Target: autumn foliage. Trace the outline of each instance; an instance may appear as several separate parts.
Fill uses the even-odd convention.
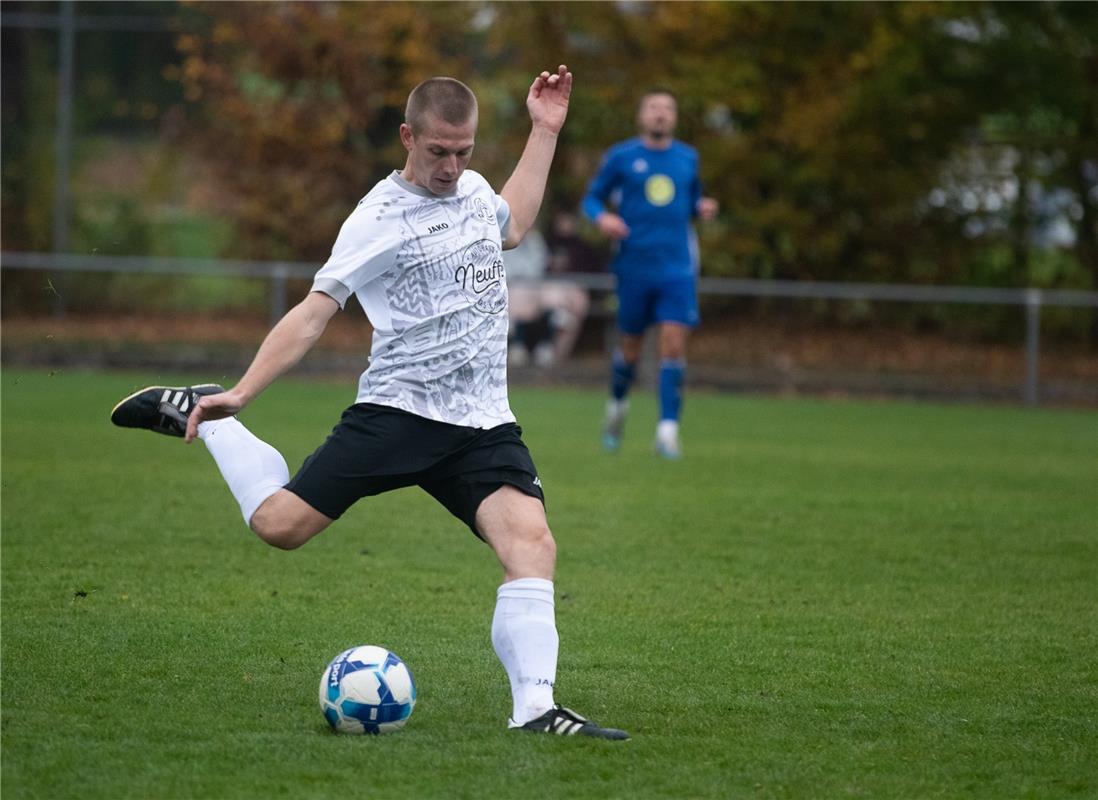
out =
[[[451,74],[467,80],[480,95],[482,120],[473,167],[500,183],[518,156],[528,128],[522,98],[535,71],[567,62],[578,78],[550,189],[549,206],[574,207],[606,146],[633,133],[633,112],[639,92],[653,85],[670,87],[680,96],[681,135],[701,150],[706,190],[722,202],[722,219],[702,230],[706,273],[761,277],[912,282],[1090,285],[1098,246],[1095,18],[1082,4],[1000,5],[936,3],[792,4],[778,3],[213,3],[197,6],[209,27],[179,37],[186,94],[203,112],[195,133],[232,196],[241,256],[322,258],[348,208],[377,180],[404,160],[395,134],[408,88],[431,74]],[[1050,212],[1072,221],[1076,235],[1051,270],[1033,245]],[[1004,160],[1027,170],[1004,179],[976,166]],[[1046,201],[1062,190],[1075,197],[1056,211]]]

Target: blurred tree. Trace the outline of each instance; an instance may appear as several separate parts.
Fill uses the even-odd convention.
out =
[[[2,239],[4,249],[50,250],[54,165],[54,130],[56,101],[55,74],[57,61],[56,36],[48,32],[5,28],[1,32],[0,57],[2,61],[3,91],[0,95],[0,116],[3,128],[0,174],[2,178]]]
[[[245,240],[233,247],[235,254],[257,257],[325,259],[340,225],[356,200],[391,169],[403,165],[403,151],[396,136],[409,86],[435,74],[467,73],[463,43],[469,9],[461,4],[419,5],[387,3],[204,3],[193,6],[206,17],[206,31],[181,35],[177,45],[184,54],[182,78],[187,99],[201,104],[201,124],[194,131],[230,198],[231,211]]]
[[[349,202],[404,158],[394,134],[407,88],[426,75],[445,72],[466,77],[480,95],[482,120],[475,166],[498,185],[516,160],[528,127],[521,99],[534,71],[566,62],[578,76],[572,114],[562,140],[548,204],[575,206],[606,145],[633,133],[635,103],[644,88],[666,84],[680,95],[682,136],[701,150],[707,189],[723,201],[725,220],[706,231],[707,272],[802,279],[1025,283],[1049,278],[1026,271],[1035,221],[1023,184],[1034,176],[1072,192],[1079,261],[1088,263],[1095,244],[1092,182],[1093,97],[1093,21],[1071,4],[904,3],[900,4],[545,3],[198,5],[210,23],[206,35],[181,36],[187,96],[202,103],[209,154],[238,199],[232,214],[242,222],[251,254],[322,257]],[[987,195],[987,181],[974,170],[974,146],[986,161],[988,144],[1011,147],[1012,158],[996,161],[1016,193],[989,201],[1005,224],[981,226],[972,219],[988,212],[971,194]],[[996,242],[1007,243],[1020,266],[1003,274],[972,271],[980,253]]]
[[[1087,287],[1094,286],[1098,265],[1098,15],[1092,5],[1071,3],[1023,4],[997,3],[968,19],[964,31],[978,42],[980,60],[975,70],[978,86],[973,86],[974,99],[985,99],[982,141],[985,146],[1009,154],[1014,161],[1017,190],[1009,206],[1008,242],[1012,256],[1009,281],[1019,286],[1068,277],[1035,274],[1030,262],[1033,242],[1056,235],[1049,230],[1058,220],[1073,227],[1070,246],[1085,271],[1074,277]]]

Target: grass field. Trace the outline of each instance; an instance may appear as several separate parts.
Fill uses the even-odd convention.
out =
[[[418,489],[363,501],[333,528],[298,552],[276,551],[249,534],[204,447],[108,425],[114,400],[145,383],[186,380],[188,376],[15,372],[2,374],[2,792],[4,798],[764,798],[1098,797],[1098,414],[1087,412],[712,396],[689,397],[683,462],[660,463],[648,451],[655,406],[638,396],[625,449],[613,458],[596,448],[602,397],[582,391],[515,392],[512,401],[540,470],[559,547],[557,617],[562,645],[556,696],[582,713],[633,733],[628,743],[537,737],[505,730],[510,694],[488,637],[499,571],[489,551]],[[329,735],[315,700],[320,673],[331,656],[359,642],[383,644],[407,660],[420,687],[417,707],[405,731],[383,738]],[[354,392],[350,381],[322,383],[286,380],[245,411],[244,422],[283,451],[293,470],[326,433]]]

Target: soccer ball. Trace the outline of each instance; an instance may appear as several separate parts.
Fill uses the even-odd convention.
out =
[[[332,660],[322,675],[319,687],[319,702],[321,710],[333,730],[340,733],[377,734],[393,732],[402,728],[411,714],[415,704],[416,688],[411,672],[400,658],[386,649],[378,646],[358,646],[342,652]]]

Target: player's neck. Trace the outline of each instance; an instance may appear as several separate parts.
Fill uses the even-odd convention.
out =
[[[416,179],[416,177],[410,161],[405,164],[403,169],[399,171],[400,177],[408,183],[421,188],[425,188]]]
[[[646,133],[642,133],[641,138],[642,143],[649,149],[656,150],[665,150],[671,147],[673,140],[673,136],[656,136]]]

